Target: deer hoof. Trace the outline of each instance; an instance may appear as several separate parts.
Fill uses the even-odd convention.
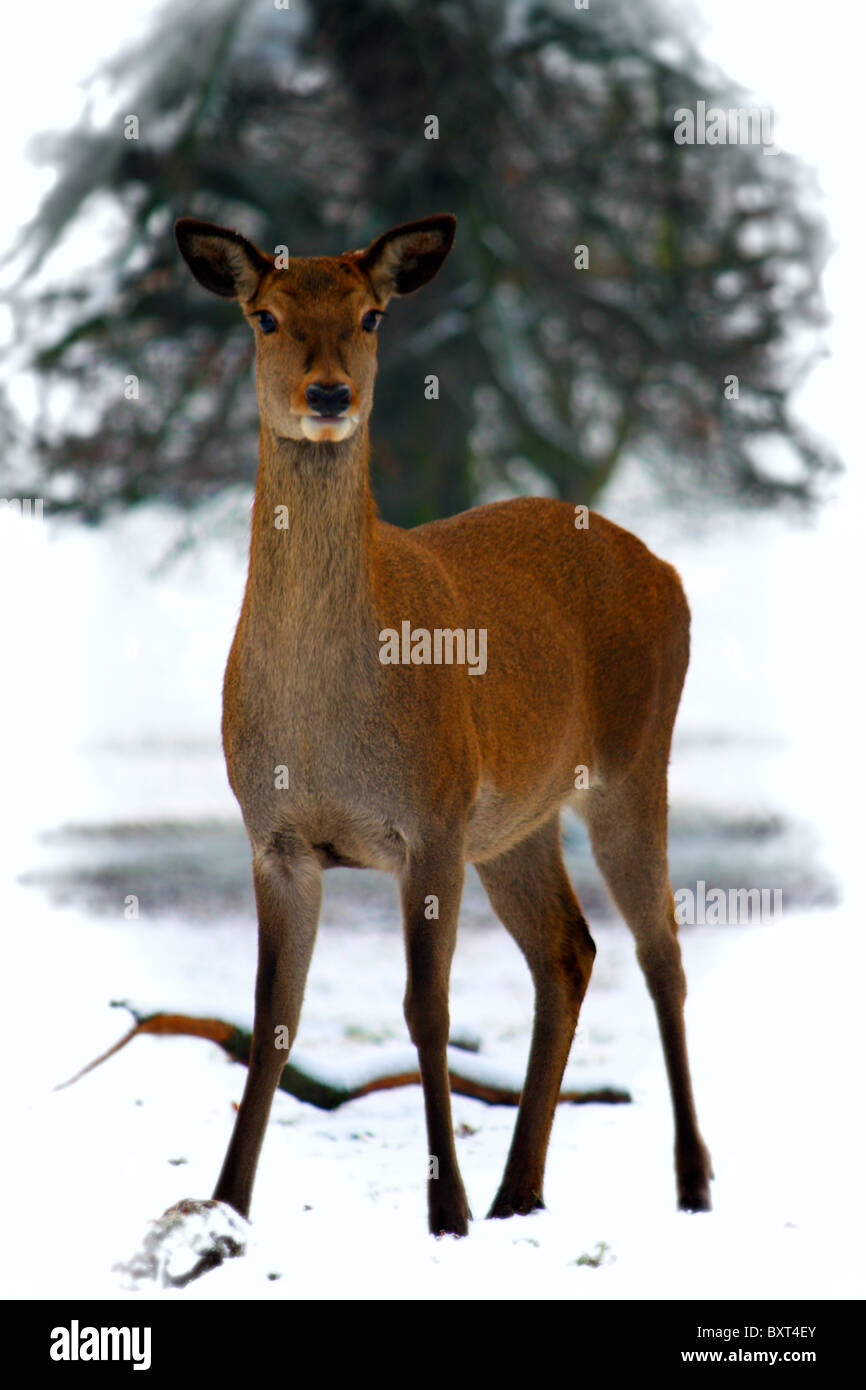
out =
[[[466,1237],[469,1232],[469,1221],[473,1218],[465,1197],[450,1202],[445,1199],[430,1205],[429,1216],[429,1232],[435,1236],[450,1235],[456,1237]]]
[[[694,1212],[706,1212],[711,1210],[710,1182],[714,1176],[709,1151],[701,1141],[698,1151],[681,1156],[677,1155],[678,1205],[680,1210]]]
[[[709,1182],[708,1178],[700,1178],[681,1184],[678,1197],[678,1206],[679,1210],[691,1212],[707,1212],[712,1210]]]
[[[536,1211],[545,1209],[545,1204],[541,1195],[532,1191],[512,1194],[506,1191],[500,1190],[495,1199],[488,1213],[487,1219],[506,1219],[516,1215],[528,1215]]]

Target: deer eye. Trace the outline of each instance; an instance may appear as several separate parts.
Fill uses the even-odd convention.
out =
[[[361,321],[361,327],[363,332],[370,333],[377,331],[380,321],[385,315],[384,311],[375,309],[371,309],[364,314]]]
[[[267,335],[276,331],[278,326],[276,319],[267,311],[259,311],[255,314],[262,332]]]

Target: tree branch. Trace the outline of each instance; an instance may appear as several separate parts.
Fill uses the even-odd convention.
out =
[[[353,1078],[327,1076],[322,1068],[313,1069],[308,1061],[297,1056],[284,1067],[279,1087],[298,1099],[324,1110],[333,1110],[347,1102],[373,1092],[420,1083],[414,1049],[406,1048],[389,1054],[390,1070],[384,1074],[370,1074],[368,1068]],[[134,1026],[113,1046],[55,1089],[62,1089],[75,1083],[118,1052],[137,1036],[145,1035],[202,1037],[216,1043],[234,1060],[246,1064],[249,1060],[252,1036],[250,1031],[224,1020],[161,1012],[141,1014],[126,1001],[116,1001],[112,1006],[127,1008],[135,1020]],[[469,1096],[490,1105],[516,1106],[520,1099],[520,1087],[508,1081],[485,1060],[451,1045],[448,1050],[449,1074],[452,1093]],[[621,1088],[606,1084],[590,1084],[578,1089],[563,1089],[559,1101],[576,1104],[597,1103],[615,1104],[630,1103],[631,1095]]]

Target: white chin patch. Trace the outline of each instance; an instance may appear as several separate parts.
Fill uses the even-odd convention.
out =
[[[302,416],[300,422],[303,435],[306,439],[312,442],[341,442],[348,438],[354,431],[358,423],[357,416],[347,416],[332,420],[323,420],[308,416]]]

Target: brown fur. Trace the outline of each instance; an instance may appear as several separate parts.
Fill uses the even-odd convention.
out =
[[[261,446],[246,594],[225,676],[223,733],[228,772],[250,836],[260,936],[253,1051],[247,1085],[215,1196],[247,1215],[257,1159],[285,1052],[274,1047],[276,1028],[295,1036],[319,914],[322,869],[338,862],[390,871],[401,885],[408,969],[405,1015],[419,1054],[430,1146],[440,1172],[428,1185],[430,1230],[464,1235],[469,1212],[454,1150],[447,1071],[448,986],[465,862],[476,863],[494,908],[525,954],[536,988],[536,1014],[527,1078],[505,1174],[490,1215],[506,1216],[540,1207],[545,1156],[559,1088],[596,949],[563,866],[558,817],[571,804],[585,821],[599,865],[632,932],[659,1018],[676,1119],[676,1162],[680,1207],[709,1208],[709,1158],[697,1129],[682,1019],[685,990],[667,866],[666,777],[672,730],[688,660],[689,613],[678,576],[632,535],[595,514],[578,530],[571,505],[539,498],[497,503],[405,532],[378,519],[368,484],[368,427],[376,368],[376,334],[361,331],[363,315],[432,278],[450,248],[454,219],[441,215],[385,234],[364,251],[334,259],[293,260],[284,271],[237,234],[184,218],[177,239],[193,272],[210,290],[237,297],[256,330]],[[487,671],[473,677],[465,665],[382,665],[378,634],[406,620],[415,628],[487,629]],[[311,419],[305,391],[312,385],[349,387],[351,426]],[[277,330],[265,335],[254,320],[264,310],[276,320]],[[575,791],[575,768],[588,768],[589,788]],[[277,767],[289,768],[289,788],[275,787]],[[288,508],[288,530],[274,525],[279,507]],[[438,900],[438,919],[427,915],[431,894]]]

